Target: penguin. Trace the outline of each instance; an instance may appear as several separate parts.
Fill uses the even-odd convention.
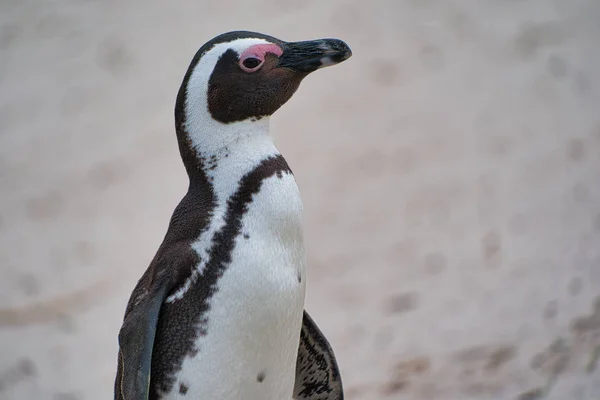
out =
[[[118,364],[114,390],[114,400],[208,400],[281,400],[286,399],[343,400],[342,382],[335,355],[328,341],[304,308],[306,265],[300,193],[291,169],[269,136],[269,117],[292,97],[302,80],[313,71],[342,62],[352,55],[350,48],[341,40],[333,39],[287,42],[257,32],[235,31],[217,36],[202,46],[192,59],[176,98],[175,125],[180,154],[189,179],[189,189],[172,214],[164,240],[131,294],[118,337]]]

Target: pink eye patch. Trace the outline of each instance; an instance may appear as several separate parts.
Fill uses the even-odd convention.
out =
[[[250,57],[260,59],[258,60],[264,61],[265,56],[268,52],[274,54],[278,57],[282,55],[283,51],[280,47],[274,44],[260,44],[254,45],[246,49],[240,56],[240,61]]]

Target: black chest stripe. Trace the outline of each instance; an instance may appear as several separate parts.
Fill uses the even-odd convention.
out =
[[[169,392],[175,385],[177,372],[181,370],[185,355],[194,356],[203,350],[195,347],[196,338],[201,335],[206,335],[210,329],[207,313],[210,308],[210,299],[218,290],[218,281],[232,261],[232,254],[237,236],[241,235],[242,221],[253,200],[253,196],[260,191],[263,181],[275,175],[280,177],[292,172],[281,154],[264,160],[254,169],[242,177],[238,190],[228,199],[224,226],[214,235],[206,264],[203,272],[184,294],[180,300],[163,304],[158,325],[159,334],[155,343],[152,368],[153,376],[152,383],[154,395],[158,389],[163,392]],[[174,344],[173,338],[178,338]]]
[[[264,180],[275,175],[281,177],[283,173],[292,173],[285,159],[280,155],[266,159],[253,170],[244,176],[237,191],[228,201],[224,227],[214,235],[211,249],[208,251],[209,259],[203,273],[194,285],[206,288],[207,292],[203,299],[202,314],[209,309],[208,301],[217,290],[217,282],[227,267],[231,263],[231,259],[236,237],[241,234],[242,220],[249,208],[254,194],[258,193]]]

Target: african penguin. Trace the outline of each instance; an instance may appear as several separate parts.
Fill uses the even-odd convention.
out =
[[[343,399],[342,384],[334,354],[327,340],[304,309],[305,287],[305,250],[303,242],[302,203],[292,171],[269,137],[269,119],[295,92],[303,78],[319,68],[337,64],[351,57],[351,49],[337,38],[288,43],[256,32],[237,31],[219,35],[202,46],[195,55],[185,75],[176,99],[175,124],[179,148],[189,179],[189,189],[173,213],[163,243],[131,294],[119,335],[118,369],[115,384],[115,400],[173,399],[264,400],[302,399],[324,400]]]

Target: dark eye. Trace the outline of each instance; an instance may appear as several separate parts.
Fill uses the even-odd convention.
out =
[[[261,64],[261,60],[257,58],[249,57],[242,61],[243,66],[249,69],[253,69],[257,67]]]

